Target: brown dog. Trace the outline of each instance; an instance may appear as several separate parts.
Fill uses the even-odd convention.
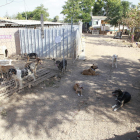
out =
[[[90,69],[85,70],[81,73],[84,75],[93,75],[91,76],[100,75],[96,73],[95,70],[95,69],[99,68],[93,64],[94,65],[90,67]]]
[[[36,58],[36,60],[32,62],[25,64],[25,68],[29,68],[31,71],[32,72],[33,72],[35,76],[37,76],[36,73],[37,66],[42,63],[42,60],[40,58]]]
[[[0,68],[1,78],[3,78],[3,74],[4,72],[7,76],[9,69],[13,69],[15,67],[11,65],[3,66],[0,65]]]
[[[77,92],[75,93],[79,95],[77,96],[83,96],[82,93],[83,87],[78,83],[76,83],[73,88],[75,88],[73,89]],[[81,94],[78,93],[79,91],[80,93]]]

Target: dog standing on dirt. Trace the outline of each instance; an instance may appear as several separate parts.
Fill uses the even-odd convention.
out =
[[[67,68],[67,61],[68,60],[64,59],[64,66],[63,65],[63,59],[62,61],[58,61],[57,59],[57,61],[54,59],[52,59],[58,68],[60,71],[61,69],[61,73],[63,69],[64,72],[64,68],[63,67],[65,66],[65,72]]]
[[[90,68],[90,69],[85,70],[81,73],[84,75],[93,75],[91,76],[100,75],[96,73],[95,70],[96,69],[98,69],[98,67],[93,64]]]
[[[83,96],[82,93],[83,87],[78,83],[76,83],[73,88],[75,89],[73,90],[75,90],[77,95],[79,96]],[[80,93],[81,94],[78,93],[79,91]]]
[[[30,70],[32,69],[26,68],[25,68],[21,70],[13,69],[9,69],[9,70],[8,74],[12,76],[11,77],[15,80],[16,85],[16,89],[19,81],[19,88],[21,89],[23,86],[22,82],[23,84],[23,78],[28,78],[26,77],[31,76],[34,80],[35,81],[36,80],[35,77],[34,73]]]
[[[131,94],[125,91],[126,92],[122,92],[119,88],[117,91],[116,89],[113,93],[112,91],[112,95],[117,97],[115,100],[118,102],[116,104],[112,106],[113,110],[116,111],[120,108],[124,106],[124,104],[129,102],[131,99]]]
[[[118,55],[115,55],[115,53],[112,57],[112,66],[113,68],[115,64],[116,68],[117,68],[117,61]]]
[[[30,59],[34,57],[36,60],[38,57],[39,56],[35,53],[30,53],[26,54],[26,53],[23,55],[27,56],[27,61],[28,63]]]
[[[38,57],[35,61],[25,64],[25,68],[27,68],[31,70],[31,72],[33,72],[35,76],[37,76],[36,71],[38,65],[42,63],[42,60],[39,58]]]

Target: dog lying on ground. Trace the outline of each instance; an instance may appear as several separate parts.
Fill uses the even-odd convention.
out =
[[[6,77],[9,77],[8,73],[9,69],[11,69],[15,67],[11,65],[1,66],[0,64],[0,68],[1,78],[4,78],[4,75],[2,74],[6,74]]]
[[[73,88],[75,88],[73,89],[77,92],[75,93],[79,95],[77,96],[83,96],[82,93],[83,87],[78,83],[76,83]],[[78,93],[79,91],[80,93],[81,94]]]
[[[30,53],[26,54],[26,53],[23,55],[27,56],[27,61],[28,63],[30,59],[34,57],[36,60],[38,57],[39,56],[35,53]]]
[[[117,91],[116,89],[113,93],[112,91],[112,95],[118,97],[116,99],[117,103],[111,107],[114,109],[112,110],[116,111],[120,108],[124,106],[124,104],[129,102],[131,100],[131,96],[130,93],[126,92],[127,91],[123,92],[119,89]]]
[[[30,70],[32,69],[26,68],[25,68],[21,70],[18,70],[13,68],[8,70],[10,71],[8,72],[15,81],[16,85],[16,89],[18,85],[18,81],[19,83],[20,88],[19,86],[20,90],[23,86],[23,83],[22,85],[23,81],[23,78],[28,78],[26,77],[31,76],[34,80],[35,81],[36,80],[35,77],[34,73]]]
[[[96,75],[100,75],[96,73],[95,70],[96,69],[98,69],[98,67],[93,64],[94,65],[90,67],[90,69],[85,70],[81,73],[84,75],[94,75],[92,76]]]
[[[61,73],[63,69],[63,60],[61,61],[57,61],[54,59],[52,59],[58,68],[60,71],[61,69]],[[65,72],[67,68],[67,60],[65,58],[64,60]]]
[[[115,64],[116,68],[117,68],[117,61],[118,55],[115,55],[115,53],[112,57],[112,66],[113,68]]]
[[[27,68],[31,70],[31,72],[33,72],[35,76],[37,76],[36,71],[38,65],[42,63],[42,60],[39,58],[37,58],[36,61],[35,61],[25,64],[25,68]]]

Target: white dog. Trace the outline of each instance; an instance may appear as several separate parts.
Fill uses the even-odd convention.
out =
[[[112,66],[113,68],[115,64],[116,68],[117,68],[117,61],[118,55],[115,55],[115,53],[112,57]]]
[[[22,82],[24,77],[27,78],[25,77],[31,76],[34,80],[35,81],[36,80],[33,72],[31,72],[31,70],[27,68],[20,70],[13,69],[9,69],[9,70],[8,74],[11,75],[12,75],[12,77],[15,81],[16,85],[16,89],[18,84],[17,82],[18,80],[19,84],[20,88],[19,86],[20,90],[23,86]]]

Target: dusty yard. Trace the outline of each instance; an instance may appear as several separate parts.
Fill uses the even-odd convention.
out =
[[[140,128],[140,61],[139,63],[140,55],[140,48],[127,47],[127,43],[120,39],[114,40],[112,36],[92,35],[85,35],[85,47],[86,61],[78,60],[73,64],[71,60],[68,60],[68,72],[59,79],[44,82],[37,86],[30,89],[25,89],[23,93],[18,94],[16,93],[7,98],[0,100],[0,106],[5,108],[1,114],[0,119],[0,140],[72,140],[136,140],[137,133],[136,130]],[[132,96],[132,100],[121,109],[116,112],[113,112],[111,106],[115,104],[115,98],[111,96],[112,91],[117,88],[130,92]],[[99,68],[97,71],[101,74],[98,76],[87,76],[81,75],[81,71],[88,68],[92,64],[97,64]],[[84,88],[83,97],[78,97],[73,89],[74,82],[81,82]],[[111,56],[114,54],[118,54],[118,68],[111,68]],[[57,69],[50,60],[45,60],[46,66],[57,70]]]

